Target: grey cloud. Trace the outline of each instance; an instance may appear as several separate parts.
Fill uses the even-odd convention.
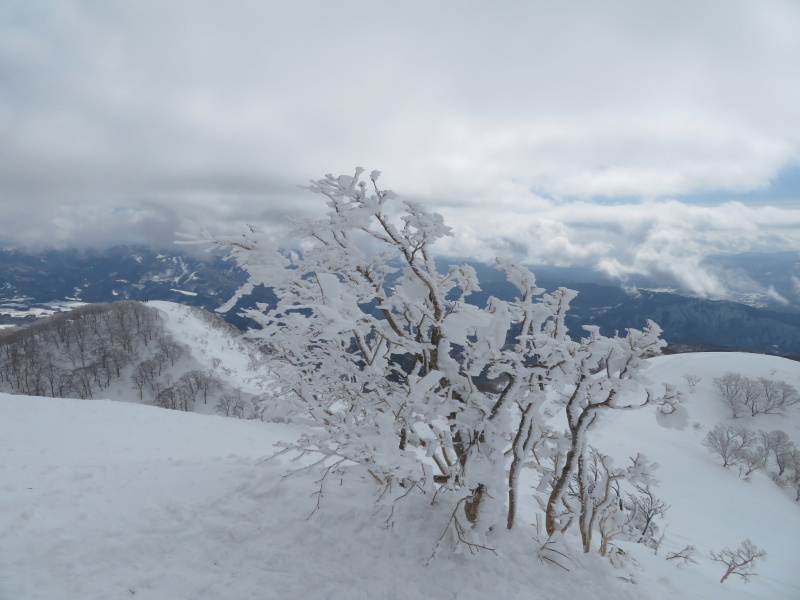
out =
[[[797,2],[783,0],[645,3],[634,0],[608,3],[503,2],[243,2],[230,5],[208,0],[109,2],[7,0],[0,5],[0,240],[15,243],[106,243],[134,237],[164,243],[177,231],[203,227],[229,234],[257,219],[279,235],[286,215],[318,215],[325,206],[295,186],[328,173],[350,173],[356,165],[384,170],[383,184],[441,211],[461,236],[441,246],[462,256],[488,256],[501,250],[541,261],[592,266],[620,274],[650,273],[710,293],[728,285],[701,262],[705,252],[797,247],[796,214],[762,206],[757,214],[744,205],[716,202],[707,212],[684,202],[598,206],[592,198],[625,196],[653,200],[683,194],[767,189],[779,170],[800,160],[800,12]]]

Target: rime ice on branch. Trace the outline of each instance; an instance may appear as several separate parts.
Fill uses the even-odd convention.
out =
[[[606,337],[593,327],[580,342],[568,337],[565,317],[576,292],[562,288],[546,295],[528,268],[498,259],[496,266],[516,289],[517,297],[512,303],[491,297],[483,308],[466,303],[467,296],[481,289],[472,266],[452,266],[444,273],[436,268],[431,252],[438,239],[452,234],[441,216],[405,200],[400,218],[392,218],[395,193],[379,189],[377,170],[364,182],[360,167],[354,176],[327,176],[306,188],[327,198],[328,213],[324,219],[293,221],[293,236],[302,241],[302,255],[283,253],[255,228],[241,237],[213,237],[205,233],[190,243],[212,243],[226,248],[250,278],[225,309],[259,283],[272,287],[279,300],[276,308],[246,311],[263,328],[254,334],[272,347],[278,394],[287,414],[318,426],[299,441],[297,450],[318,452],[336,462],[342,459],[362,466],[377,483],[387,489],[381,501],[390,503],[412,491],[450,493],[464,512],[454,515],[456,529],[470,532],[479,547],[482,535],[501,524],[513,528],[518,501],[520,469],[527,466],[541,467],[543,456],[554,457],[555,469],[540,467],[550,502],[546,503],[548,531],[565,528],[572,515],[564,515],[566,487],[580,472],[580,458],[586,454],[586,433],[600,410],[658,404],[665,414],[674,409],[677,398],[672,392],[658,399],[652,392],[633,405],[622,399],[642,382],[643,358],[658,353],[663,344],[658,326],[650,321],[643,331],[631,330],[623,337]],[[565,414],[566,433],[559,436],[545,426],[543,410]]]

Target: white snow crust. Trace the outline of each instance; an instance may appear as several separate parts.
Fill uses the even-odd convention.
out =
[[[433,562],[428,560],[450,512],[428,510],[429,499],[420,496],[400,505],[388,527],[385,514],[374,515],[375,483],[346,474],[325,482],[317,511],[318,475],[303,472],[285,476],[305,464],[285,455],[273,459],[277,442],[295,439],[303,431],[295,426],[170,411],[129,402],[54,399],[0,394],[0,596],[3,600],[228,599],[489,599],[750,599],[795,600],[800,597],[800,507],[789,490],[779,489],[762,470],[744,482],[733,469],[723,469],[700,443],[708,430],[728,417],[712,386],[712,378],[732,369],[751,377],[771,375],[800,387],[800,364],[783,359],[749,354],[690,354],[653,358],[647,376],[657,383],[683,384],[682,376],[690,372],[703,378],[687,401],[688,420],[674,428],[661,427],[652,410],[612,412],[590,435],[590,443],[622,463],[640,451],[659,464],[657,493],[670,507],[660,527],[668,526],[659,555],[643,545],[622,542],[628,565],[616,570],[596,554],[581,555],[579,540],[568,537],[574,552],[564,563],[569,570],[538,560],[535,507],[523,479],[520,524],[513,532],[497,532],[493,544],[497,553],[441,552]],[[191,340],[200,363],[220,357],[232,376],[249,374],[246,354],[223,338],[217,339],[178,307],[151,302],[167,314],[167,326]],[[746,537],[769,553],[749,585],[733,578],[720,585],[721,567],[709,559],[708,551],[737,546]],[[747,424],[757,429],[782,429],[800,444],[800,406],[785,416],[758,416]],[[664,554],[694,544],[697,564],[678,569]],[[248,382],[254,392],[262,385]]]

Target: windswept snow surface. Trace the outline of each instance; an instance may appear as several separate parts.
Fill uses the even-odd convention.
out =
[[[389,529],[382,527],[386,516],[372,517],[374,485],[370,481],[329,482],[320,509],[315,512],[315,477],[302,474],[284,479],[289,461],[265,461],[276,441],[294,437],[297,430],[281,425],[183,413],[126,403],[35,398],[0,394],[0,548],[0,598],[11,600],[107,600],[136,598],[165,600],[322,599],[356,600],[442,598],[464,599],[553,597],[560,592],[570,597],[603,600],[612,597],[632,600],[644,597],[641,590],[622,583],[595,557],[578,557],[570,575],[533,557],[529,528],[504,537],[498,556],[485,552],[475,557],[447,554],[425,566],[449,516],[441,513],[426,521],[420,502],[410,504]]]
[[[622,544],[631,559],[625,569],[615,570],[596,554],[581,556],[578,541],[572,538],[573,559],[564,561],[570,572],[538,559],[533,528],[523,523],[512,533],[496,532],[497,555],[443,552],[429,563],[433,548],[449,517],[449,510],[424,510],[430,499],[415,496],[400,505],[387,528],[387,514],[373,515],[374,482],[346,474],[326,481],[317,511],[318,476],[305,472],[283,477],[303,464],[284,456],[267,460],[275,451],[274,443],[300,435],[298,427],[170,411],[131,403],[23,397],[0,394],[0,597],[4,600],[107,600],[139,598],[164,600],[247,599],[511,599],[562,598],[587,599],[748,599],[797,600],[800,596],[799,552],[800,505],[761,472],[745,483],[733,469],[724,470],[700,443],[707,430],[727,417],[713,390],[711,378],[731,369],[749,376],[774,375],[800,385],[800,365],[781,359],[751,355],[703,354],[653,359],[650,379],[680,383],[683,374],[692,373],[704,378],[688,401],[689,420],[683,429],[661,428],[650,409],[608,415],[592,438],[592,444],[617,457],[617,465],[637,451],[660,463],[658,495],[671,505],[666,517],[666,536],[658,556],[642,545]],[[710,561],[707,551],[736,546],[747,536],[769,553],[750,585],[732,578],[720,585],[721,566]],[[759,417],[748,423],[757,429],[783,429],[800,443],[797,406],[788,418]],[[689,543],[697,546],[696,564],[680,569],[663,557]],[[534,520],[531,497],[523,520]],[[633,576],[635,585],[616,578]]]

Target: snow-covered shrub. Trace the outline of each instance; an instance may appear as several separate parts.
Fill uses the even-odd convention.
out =
[[[378,171],[363,182],[359,168],[354,177],[328,175],[307,188],[327,198],[328,214],[324,219],[295,221],[293,231],[301,252],[282,252],[254,226],[242,236],[214,237],[204,232],[188,243],[211,243],[225,247],[250,278],[222,310],[228,310],[260,283],[272,288],[278,299],[277,307],[245,312],[263,328],[252,336],[269,346],[278,399],[284,407],[282,418],[296,418],[313,425],[292,448],[329,457],[319,463],[327,475],[332,465],[360,465],[368,478],[384,488],[380,502],[390,503],[415,491],[453,497],[450,506],[459,507],[450,523],[457,533],[469,532],[471,543],[482,544],[480,536],[501,525],[513,528],[518,501],[520,469],[530,464],[540,469],[548,535],[567,528],[581,510],[580,503],[568,502],[568,486],[589,476],[580,459],[585,456],[587,433],[601,410],[657,404],[665,415],[675,410],[678,397],[671,389],[661,398],[651,392],[632,401],[627,393],[640,387],[645,358],[658,353],[663,345],[659,327],[650,321],[643,331],[629,330],[625,336],[604,337],[597,327],[586,327],[585,338],[571,339],[564,319],[576,292],[563,288],[545,294],[528,268],[499,259],[495,265],[518,292],[510,303],[491,297],[481,308],[466,301],[480,286],[473,267],[460,264],[439,272],[431,254],[436,241],[452,234],[441,216],[411,202],[404,202],[400,219],[393,218],[395,193],[377,187]],[[556,433],[545,426],[544,412],[563,414],[565,433]],[[645,465],[641,459],[624,472],[634,477]]]

